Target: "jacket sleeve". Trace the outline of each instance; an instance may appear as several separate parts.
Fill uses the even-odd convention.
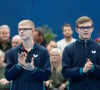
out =
[[[40,60],[41,66],[42,67],[35,67],[35,68],[32,72],[32,73],[34,76],[36,78],[41,81],[45,81],[49,79],[51,75],[51,67],[50,62],[49,55],[47,50],[43,51],[45,52],[41,52],[43,53],[40,59],[42,60]]]
[[[92,70],[90,73],[93,77],[97,77],[100,78],[100,44],[95,45],[97,46],[97,51],[96,49],[97,55],[97,57],[96,64],[93,65]]]
[[[7,63],[5,71],[5,76],[8,81],[15,79],[17,78],[15,77],[18,77],[22,70],[22,68],[16,64],[14,64],[14,61],[13,61],[15,57],[13,55],[14,52],[10,51],[6,54],[7,58]]]
[[[73,78],[77,78],[78,76],[78,78],[83,76],[84,74],[83,73],[83,69],[80,67],[73,67],[72,63],[73,61],[73,56],[74,58],[73,53],[73,49],[72,51],[73,48],[68,46],[68,47],[65,48],[62,56],[62,75],[65,76],[63,77],[67,79],[70,78],[68,79]]]

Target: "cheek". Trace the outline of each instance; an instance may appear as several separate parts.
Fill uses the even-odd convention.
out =
[[[0,63],[3,63],[4,62],[4,58],[1,58],[0,61]]]

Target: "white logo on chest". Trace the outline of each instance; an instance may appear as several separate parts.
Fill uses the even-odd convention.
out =
[[[96,54],[96,50],[92,50],[91,52],[92,54]]]
[[[33,54],[34,59],[35,58],[39,56],[37,54]]]

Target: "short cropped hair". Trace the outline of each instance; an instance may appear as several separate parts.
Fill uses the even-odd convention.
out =
[[[64,23],[62,27],[62,31],[65,26],[68,27],[72,28],[70,29],[73,30],[72,26],[70,24],[66,23]]]
[[[91,23],[93,27],[93,22],[91,18],[87,16],[81,16],[83,17],[79,17],[76,22],[76,27],[79,27],[79,24],[82,24],[87,22],[91,22]]]
[[[30,20],[23,20],[19,22],[18,26],[19,26],[22,25],[20,26],[29,25],[35,27],[34,24],[35,23]]]

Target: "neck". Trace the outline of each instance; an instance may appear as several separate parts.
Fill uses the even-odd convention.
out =
[[[70,42],[72,39],[72,37],[67,37],[65,38],[66,42]]]
[[[91,39],[90,38],[86,39],[78,38],[81,40],[87,41]]]
[[[25,41],[22,41],[25,49],[28,51],[30,51],[32,49],[34,42],[32,38]]]

